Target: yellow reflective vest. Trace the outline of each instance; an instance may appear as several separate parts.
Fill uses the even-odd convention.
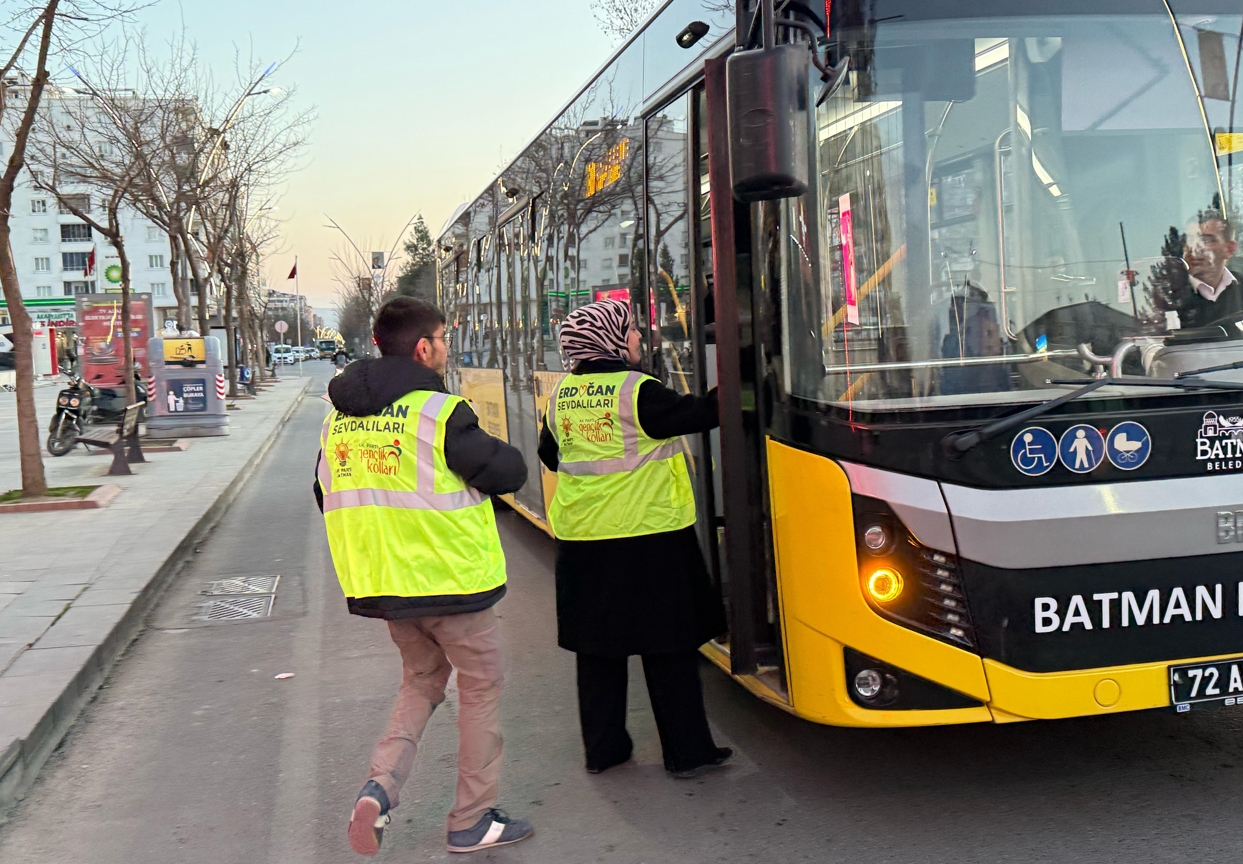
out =
[[[349,598],[382,597],[427,597],[476,594],[496,589],[506,581],[505,562],[490,499],[472,488],[447,467],[444,454],[445,425],[462,397],[434,391],[413,391],[375,415],[354,418],[333,409],[325,420],[321,436],[322,453],[317,470],[324,501],[323,509],[332,559],[344,593]]]
[[[566,376],[548,405],[547,424],[559,447],[557,488],[549,510],[549,521],[556,537],[565,540],[595,540],[637,536],[676,530],[692,525],[696,518],[693,489],[679,439],[659,440],[646,435],[637,420],[638,387],[651,377],[634,371]]]

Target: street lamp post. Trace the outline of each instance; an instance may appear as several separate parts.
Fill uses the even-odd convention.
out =
[[[395,250],[415,220],[420,216],[417,212],[408,221],[398,235],[396,240],[386,256],[384,265],[380,270],[379,284],[378,288],[382,291],[387,283],[387,272],[389,267],[394,259]],[[334,220],[325,214],[325,218],[331,223],[328,227],[334,228],[343,235],[357,254],[365,267],[369,268],[373,275],[373,281],[376,270],[345,230]]]

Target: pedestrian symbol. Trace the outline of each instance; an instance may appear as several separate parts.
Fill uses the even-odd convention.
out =
[[[1151,439],[1145,427],[1133,421],[1125,421],[1116,425],[1109,433],[1107,440],[1107,455],[1111,463],[1116,467],[1123,470],[1135,470],[1145,463],[1151,451]]]
[[[1048,472],[1057,460],[1057,441],[1049,431],[1041,427],[1028,427],[1016,435],[1012,442],[1010,450],[1012,462],[1021,473],[1028,476],[1039,476]]]
[[[1086,424],[1077,424],[1064,432],[1059,442],[1059,453],[1062,463],[1074,473],[1087,473],[1098,467],[1105,458],[1106,448],[1104,438],[1098,429]]]

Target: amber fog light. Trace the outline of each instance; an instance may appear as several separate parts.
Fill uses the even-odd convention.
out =
[[[904,582],[902,577],[897,571],[890,568],[879,568],[868,576],[866,584],[869,595],[877,602],[882,604],[891,602],[900,596],[904,587]]]

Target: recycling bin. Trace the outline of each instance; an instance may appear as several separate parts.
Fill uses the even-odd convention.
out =
[[[225,401],[226,389],[221,343],[217,337],[163,337],[150,339],[148,355],[151,376],[148,386],[147,433],[149,437],[174,438],[220,436],[230,434]]]

